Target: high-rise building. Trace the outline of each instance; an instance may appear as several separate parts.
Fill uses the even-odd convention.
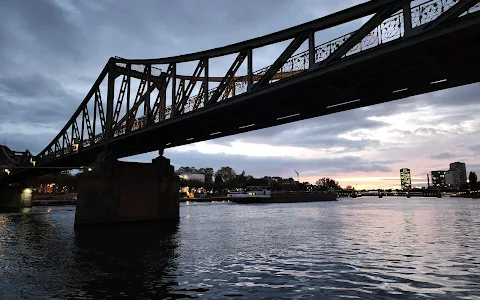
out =
[[[405,190],[405,189],[407,190],[411,189],[411,178],[410,169],[406,168],[404,168],[400,169],[401,188]]]
[[[445,176],[447,172],[448,171],[431,171],[432,185],[434,187],[445,187],[446,185]]]
[[[460,186],[460,174],[459,170],[454,170],[456,169],[452,170],[448,170],[445,175],[445,182],[446,186],[451,188],[458,189]]]
[[[450,170],[453,171],[452,176],[454,176],[453,179],[455,185],[458,189],[460,187],[467,182],[467,176],[466,167],[465,163],[459,162],[455,162],[450,164]]]

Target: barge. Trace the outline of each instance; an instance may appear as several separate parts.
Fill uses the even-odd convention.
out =
[[[321,192],[306,192],[300,191],[296,192],[276,191],[271,191],[269,187],[253,186],[249,187],[242,191],[231,192],[227,194],[227,198],[233,202],[240,203],[293,203],[308,202],[331,201],[337,201],[337,193]]]

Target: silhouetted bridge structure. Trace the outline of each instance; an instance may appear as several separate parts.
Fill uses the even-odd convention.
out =
[[[364,3],[292,28],[224,47],[179,56],[155,59],[128,59],[114,57],[109,60],[85,98],[59,133],[43,150],[34,157],[28,169],[16,169],[0,178],[0,183],[17,182],[46,172],[51,167],[77,167],[157,150],[162,154],[166,148],[222,137],[385,102],[425,93],[478,82],[480,75],[477,62],[480,49],[480,5],[478,0],[433,0],[412,7],[410,0],[377,0]],[[324,30],[371,16],[358,30],[324,43],[317,43]],[[276,44],[286,47],[269,66],[254,71],[255,56],[262,49]],[[229,65],[219,77],[217,73],[228,60]],[[166,167],[169,161],[162,161]]]

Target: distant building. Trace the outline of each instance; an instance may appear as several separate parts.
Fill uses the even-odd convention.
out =
[[[407,190],[411,189],[411,178],[410,169],[406,168],[403,168],[401,169],[400,170],[401,187],[403,190]]]
[[[447,187],[458,189],[460,186],[460,174],[459,170],[448,170],[445,175],[445,183]]]
[[[454,186],[458,187],[459,188],[466,183],[467,183],[467,176],[466,167],[465,163],[459,162],[455,162],[450,164],[450,170],[448,171],[452,171],[453,180]]]
[[[448,171],[431,171],[432,185],[434,187],[442,187],[442,188],[446,186],[445,176],[447,172]]]
[[[205,182],[205,174],[195,173],[182,173],[178,175],[181,179],[188,180],[196,180],[201,182]]]

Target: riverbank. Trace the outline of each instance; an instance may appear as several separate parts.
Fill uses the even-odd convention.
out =
[[[224,196],[225,197],[215,197],[197,198],[180,198],[180,202],[186,203],[187,202],[223,202],[230,201],[228,197]]]
[[[68,194],[33,194],[32,197],[32,204],[35,206],[51,206],[72,205],[76,205],[77,193],[70,193]]]

